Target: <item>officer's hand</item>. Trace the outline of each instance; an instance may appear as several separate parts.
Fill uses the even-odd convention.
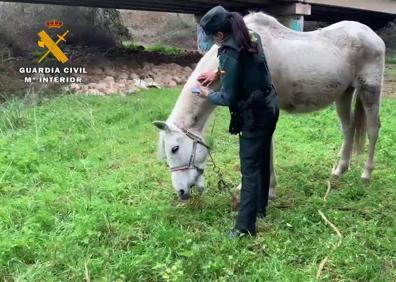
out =
[[[197,95],[201,98],[205,98],[205,100],[208,96],[209,92],[209,88],[201,86],[200,90],[201,88],[201,91],[199,95]]]
[[[203,86],[207,87],[211,85],[218,80],[218,73],[213,71],[209,71],[202,73],[197,79],[199,83]]]

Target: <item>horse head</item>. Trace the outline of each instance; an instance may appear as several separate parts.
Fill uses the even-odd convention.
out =
[[[166,160],[171,172],[172,184],[181,200],[185,200],[189,199],[191,190],[195,185],[201,194],[204,190],[204,185],[205,181],[203,172],[205,167],[209,149],[201,136],[184,128],[180,128],[174,124],[161,121],[154,121],[153,124],[161,131],[160,144],[162,153]]]

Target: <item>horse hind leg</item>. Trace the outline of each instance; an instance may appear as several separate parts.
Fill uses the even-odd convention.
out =
[[[348,170],[350,163],[351,156],[353,147],[354,131],[351,109],[353,95],[355,91],[354,87],[349,87],[346,91],[336,102],[336,108],[341,124],[343,134],[344,138],[343,144],[340,151],[340,159],[337,166],[334,168],[332,173],[334,177],[338,178],[342,176],[346,170]]]
[[[364,181],[368,182],[371,180],[372,172],[374,169],[374,159],[376,144],[378,139],[380,126],[380,115],[379,117],[383,77],[377,77],[374,75],[369,76],[367,75],[360,79],[360,84],[358,88],[357,96],[360,100],[366,117],[366,121],[367,131],[369,143],[368,153],[368,157],[362,176],[361,176]],[[357,141],[359,137],[355,137],[356,141]],[[371,72],[372,74],[375,72]]]
[[[274,156],[275,152],[274,151],[275,147],[274,142],[274,137],[273,135],[271,143],[270,160],[270,180],[269,195],[269,199],[272,200],[276,198],[276,194],[277,178],[274,166]]]

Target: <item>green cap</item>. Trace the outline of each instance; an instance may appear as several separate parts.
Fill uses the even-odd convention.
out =
[[[231,20],[232,14],[221,6],[216,6],[210,10],[204,15],[200,21],[200,25],[203,29],[207,35],[212,35],[219,31],[222,31],[227,32],[231,31]]]

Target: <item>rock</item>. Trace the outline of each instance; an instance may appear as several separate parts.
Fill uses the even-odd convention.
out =
[[[173,81],[174,81],[178,84],[182,84],[183,82],[183,81],[180,77],[176,76],[174,78],[173,76]]]
[[[150,70],[155,66],[151,63],[144,63],[143,66],[143,68],[141,68],[145,71]]]
[[[96,89],[101,92],[105,92],[108,87],[107,84],[102,82],[103,83],[99,83],[96,85]]]
[[[147,73],[147,77],[151,79],[155,78],[157,75],[152,71],[151,71]]]
[[[98,67],[94,67],[90,72],[90,74],[95,75],[102,75],[104,73],[102,68]]]
[[[89,83],[88,86],[89,89],[96,89],[97,83]]]
[[[81,86],[80,85],[76,83],[72,83],[69,88],[70,88],[71,91],[77,91],[81,89]]]
[[[166,81],[170,82],[173,78],[171,75],[167,75],[164,77],[164,81]]]
[[[127,79],[120,79],[119,78],[118,83],[122,83],[126,84],[127,83]]]
[[[117,77],[115,76],[117,76],[117,72],[115,70],[108,68],[106,68],[104,72],[107,76]]]
[[[105,83],[111,84],[114,84],[115,82],[114,77],[110,76],[105,77],[103,80]]]
[[[145,82],[148,84],[150,84],[154,82],[153,78],[148,78],[144,80],[146,81]]]
[[[119,74],[118,78],[119,80],[124,79],[126,79],[124,80],[128,79],[128,74],[124,72],[123,72]]]
[[[170,82],[169,80],[168,86],[171,87],[176,87],[177,85],[177,83],[175,81],[171,80]]]
[[[98,96],[102,94],[101,92],[96,89],[90,89],[86,92],[88,93],[86,94]]]
[[[84,93],[88,91],[89,90],[88,85],[82,85],[79,92],[82,93]]]
[[[132,94],[140,90],[136,87],[134,86],[130,86],[132,87],[127,87],[125,92],[128,94]]]
[[[86,82],[89,83],[96,83],[100,82],[100,76],[86,76],[85,79],[86,77]]]
[[[110,87],[106,89],[105,93],[108,94],[117,94],[118,92],[118,90],[117,89],[113,87]]]
[[[161,86],[159,84],[153,81],[152,82],[147,84],[148,87],[151,88],[159,88],[160,90]]]
[[[139,76],[135,73],[131,73],[130,76],[131,79],[139,79]]]
[[[148,89],[148,85],[147,84],[144,80],[140,79],[134,79],[134,82],[135,86],[136,86],[141,89]]]
[[[192,68],[191,68],[188,66],[187,66],[183,68],[183,71],[189,74],[193,71]]]
[[[167,63],[167,68],[174,70],[181,70],[182,67],[179,65],[175,63],[169,63],[168,65]]]
[[[117,82],[116,87],[120,89],[125,89],[126,86],[125,83],[118,83]]]

